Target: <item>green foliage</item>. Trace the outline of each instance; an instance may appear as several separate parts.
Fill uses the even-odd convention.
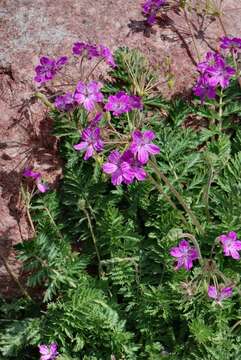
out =
[[[59,151],[64,163],[62,180],[56,190],[33,198],[30,211],[36,231],[34,238],[15,247],[27,275],[27,286],[33,289],[33,302],[18,300],[8,303],[2,303],[0,310],[0,354],[6,359],[39,359],[36,346],[41,343],[49,344],[54,341],[59,344],[60,360],[136,360],[199,360],[203,359],[236,360],[240,359],[240,301],[239,290],[235,290],[232,299],[225,301],[222,307],[208,298],[207,291],[208,283],[215,281],[219,275],[205,263],[198,266],[188,274],[185,270],[174,271],[173,260],[169,254],[170,248],[176,245],[183,233],[195,234],[199,242],[203,256],[209,257],[215,239],[222,233],[233,230],[241,234],[241,134],[235,123],[240,115],[239,95],[235,83],[225,92],[223,112],[224,118],[232,123],[226,131],[226,122],[222,133],[217,123],[207,126],[207,119],[221,120],[216,109],[181,100],[164,101],[154,86],[157,77],[152,74],[143,56],[135,51],[120,49],[115,56],[119,67],[111,72],[112,82],[107,84],[104,90],[107,95],[123,89],[144,96],[143,127],[154,128],[157,137],[156,141],[161,150],[155,162],[195,214],[203,228],[203,233],[198,232],[190,216],[167,186],[149,165],[148,171],[151,176],[148,180],[114,188],[101,170],[104,154],[86,162],[72,147],[79,139],[79,131],[87,124],[87,115],[84,109],[77,109],[68,114],[53,111],[54,133],[59,140]],[[225,276],[238,289],[240,282],[240,263],[223,257],[219,245],[212,249],[212,262],[222,271],[223,281]],[[123,115],[123,125],[118,124],[125,134],[127,121]],[[201,119],[204,123],[197,129],[191,125]],[[161,186],[161,190],[155,186],[155,182]]]

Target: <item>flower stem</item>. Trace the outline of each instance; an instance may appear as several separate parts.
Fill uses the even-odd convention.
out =
[[[95,249],[98,261],[98,265],[99,277],[101,277],[103,273],[102,263],[101,260],[99,250],[98,250],[96,238],[94,233],[90,217],[88,211],[83,207],[82,209],[87,219],[89,228],[90,230],[91,235]]]
[[[155,172],[163,181],[168,187],[169,189],[177,199],[187,213],[190,217],[194,225],[196,226],[200,233],[203,233],[204,231],[202,227],[197,218],[193,212],[186,203],[182,196],[181,195],[174,187],[170,182],[166,176],[161,172],[156,164],[152,161],[150,161],[150,164]]]
[[[199,63],[201,59],[201,58],[198,48],[195,38],[193,31],[192,26],[189,20],[186,9],[184,7],[183,11],[184,9],[184,17],[186,22],[192,38],[192,40],[195,50],[197,57]]]
[[[153,183],[158,190],[163,196],[166,201],[171,205],[171,207],[177,211],[179,211],[178,210],[175,204],[171,199],[164,191],[161,185],[150,175],[148,175],[149,180]],[[187,221],[181,212],[180,211],[180,216],[184,224],[188,227],[189,225]]]

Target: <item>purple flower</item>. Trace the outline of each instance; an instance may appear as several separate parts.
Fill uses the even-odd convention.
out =
[[[152,143],[152,141],[155,137],[155,136],[154,132],[149,130],[142,132],[139,130],[135,130],[132,134],[132,142],[130,146],[130,149],[133,154],[137,156],[138,161],[142,164],[146,164],[147,163],[149,159],[149,155],[155,155],[159,153],[160,152],[160,148],[156,145]]]
[[[58,96],[55,100],[55,105],[58,110],[63,111],[68,111],[72,110],[75,104],[74,98],[72,94],[69,92],[64,95],[60,96]]]
[[[190,246],[189,242],[185,240],[181,240],[178,246],[179,247],[174,247],[170,249],[170,253],[172,256],[177,258],[177,264],[176,269],[185,268],[188,272],[193,266],[193,261],[198,259],[198,252],[196,248]]]
[[[57,350],[57,345],[56,343],[52,343],[48,346],[49,345],[39,345],[39,351],[41,355],[40,360],[55,360],[56,358],[59,354]]]
[[[94,108],[96,103],[101,102],[102,102],[104,98],[102,93],[100,91],[102,84],[99,82],[94,81],[90,81],[88,84],[84,84],[84,83],[80,81],[77,85],[76,92],[75,90],[74,96],[74,100],[79,104],[83,104],[84,108],[88,111],[92,111]]]
[[[48,185],[43,183],[41,179],[42,176],[41,175],[39,172],[35,172],[33,171],[29,168],[28,168],[24,170],[23,175],[23,176],[28,177],[29,177],[35,180],[36,185],[38,189],[41,193],[45,193],[49,188]]]
[[[81,42],[75,42],[72,49],[73,54],[79,56],[85,55],[88,59],[91,59],[99,56],[99,52],[96,45],[92,45],[87,43]]]
[[[202,74],[204,75],[200,76],[197,82],[193,89],[195,95],[201,98],[201,102],[204,102],[205,98],[214,99],[216,95],[216,87],[210,85],[209,80],[209,76],[206,74]]]
[[[240,50],[241,48],[241,38],[234,38],[224,37],[220,39],[221,44],[220,45],[221,48],[225,50],[228,49],[232,52],[237,52],[239,48]]]
[[[214,87],[220,84],[221,88],[225,88],[229,86],[230,78],[236,73],[235,69],[231,67],[226,64],[224,59],[220,57],[216,61],[215,65],[211,66],[206,69],[206,72],[209,76],[209,82],[210,86],[214,86]]]
[[[84,160],[87,160],[94,155],[95,152],[99,152],[103,150],[104,146],[103,147],[103,142],[100,136],[100,128],[94,128],[96,129],[90,128],[85,128],[82,133],[82,137],[81,137],[83,141],[75,145],[74,144],[74,149],[80,151],[85,150],[86,152],[85,153]]]
[[[134,155],[131,151],[130,149],[129,149],[125,151],[122,157],[123,161],[125,161],[130,165],[132,173],[133,173],[133,179],[127,182],[125,180],[125,183],[131,183],[133,180],[135,178],[140,181],[144,181],[147,175],[146,171],[143,169],[143,165]]]
[[[131,169],[131,167],[129,163],[123,159],[122,155],[116,150],[115,150],[111,152],[111,153],[108,157],[108,161],[104,163],[102,168],[104,172],[111,175],[111,180],[112,184],[116,186],[121,184],[122,182],[129,183],[133,181],[134,175]]]
[[[114,95],[109,96],[108,100],[105,106],[105,110],[114,112],[113,113],[113,115],[118,116],[126,112],[130,111],[134,109],[141,109],[142,107],[141,99],[137,96],[131,96],[126,93],[122,91],[121,91]]]
[[[35,69],[36,75],[34,79],[37,82],[41,84],[53,79],[53,78],[56,74],[63,66],[68,60],[69,59],[65,56],[61,57],[56,61],[47,57],[41,57],[40,60],[40,65],[38,65]]]
[[[116,67],[116,63],[115,62],[112,54],[109,48],[102,45],[100,45],[99,48],[99,55],[105,59],[108,65],[110,65],[112,67]]]
[[[234,259],[238,260],[240,259],[240,255],[239,252],[241,249],[241,241],[237,239],[237,235],[236,232],[232,231],[227,234],[222,234],[224,235],[219,236],[219,241],[221,242],[225,256],[229,256],[233,258]]]
[[[199,63],[198,62],[197,68],[202,74],[205,73],[208,68],[215,65],[219,59],[223,59],[222,58],[219,53],[213,52],[207,52],[205,60]]]
[[[153,25],[156,21],[156,16],[158,11],[166,2],[166,0],[147,0],[142,6],[143,13],[147,16],[147,22],[149,25]]]
[[[232,291],[233,291],[232,287],[222,287],[217,288],[216,286],[210,286],[209,284],[208,291],[208,296],[211,298],[215,299],[215,301],[220,304],[221,304],[221,301],[232,296]]]
[[[86,43],[82,42],[77,42],[73,44],[72,53],[75,55],[79,56],[83,54],[83,53],[86,48]]]

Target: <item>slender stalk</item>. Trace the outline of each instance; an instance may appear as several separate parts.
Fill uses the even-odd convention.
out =
[[[18,279],[18,278],[15,274],[11,269],[11,268],[6,260],[2,254],[0,252],[0,259],[1,259],[6,270],[10,276],[16,284],[20,290],[24,297],[25,296],[28,300],[32,301],[32,299],[30,295],[26,289],[24,288]]]
[[[207,220],[210,221],[209,206],[209,192],[211,187],[213,174],[213,170],[210,161],[209,164],[209,171],[207,184],[204,191],[203,198],[205,206],[205,209]]]
[[[219,126],[221,132],[222,130],[222,123],[223,107],[223,91],[221,88],[221,92],[219,100]]]
[[[95,236],[91,221],[88,211],[83,207],[82,209],[87,219],[89,228],[90,230],[91,235],[95,249],[98,261],[98,266],[99,276],[101,277],[103,273],[103,271],[101,259],[99,251],[97,245],[96,237]]]
[[[203,229],[196,216],[187,204],[181,195],[174,187],[170,182],[166,176],[162,173],[156,164],[152,161],[150,161],[150,164],[155,172],[163,181],[168,187],[169,189],[177,199],[187,213],[190,217],[194,225],[196,226],[200,233],[204,233]]]
[[[164,198],[171,206],[171,207],[177,211],[178,211],[177,207],[176,206],[169,196],[165,193],[161,185],[156,181],[155,180],[151,175],[148,175],[149,180],[154,184],[158,191],[162,194]],[[188,227],[189,225],[185,218],[181,212],[179,212],[181,218],[184,224]]]
[[[186,9],[184,7],[184,17],[186,21],[188,27],[191,34],[192,40],[196,53],[198,61],[199,63],[201,59],[201,58],[198,48],[195,37],[193,31],[192,26],[189,20]]]
[[[100,64],[100,63],[104,61],[104,58],[103,57],[98,61],[96,63],[92,68],[86,77],[85,81],[88,81],[89,78],[94,71]]]

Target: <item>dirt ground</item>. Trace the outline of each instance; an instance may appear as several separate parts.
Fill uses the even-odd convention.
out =
[[[114,50],[121,45],[140,49],[147,56],[151,63],[160,73],[160,82],[164,94],[183,93],[191,89],[196,75],[195,64],[199,58],[191,40],[193,35],[197,44],[198,52],[202,55],[209,49],[217,49],[218,40],[224,33],[222,25],[218,19],[213,16],[203,16],[200,9],[205,4],[213,1],[189,1],[193,5],[188,17],[188,27],[184,14],[175,7],[178,1],[169,1],[157,24],[153,26],[152,31],[146,27],[141,12],[141,0],[36,0],[0,0],[0,6],[0,252],[16,274],[21,275],[21,266],[16,260],[12,245],[30,238],[32,233],[20,200],[20,188],[23,168],[28,164],[34,165],[35,169],[39,169],[50,183],[55,184],[62,172],[56,153],[56,141],[51,135],[51,122],[46,115],[46,109],[32,96],[37,88],[33,81],[34,69],[41,55],[56,56],[70,54],[73,42],[80,40],[104,44]],[[226,33],[232,36],[241,37],[241,0],[213,0],[214,3],[222,3],[222,19]],[[17,290],[0,259],[0,293],[6,296],[12,296]],[[172,89],[168,88],[166,81],[171,76],[175,82]],[[199,10],[199,16],[194,9]]]

